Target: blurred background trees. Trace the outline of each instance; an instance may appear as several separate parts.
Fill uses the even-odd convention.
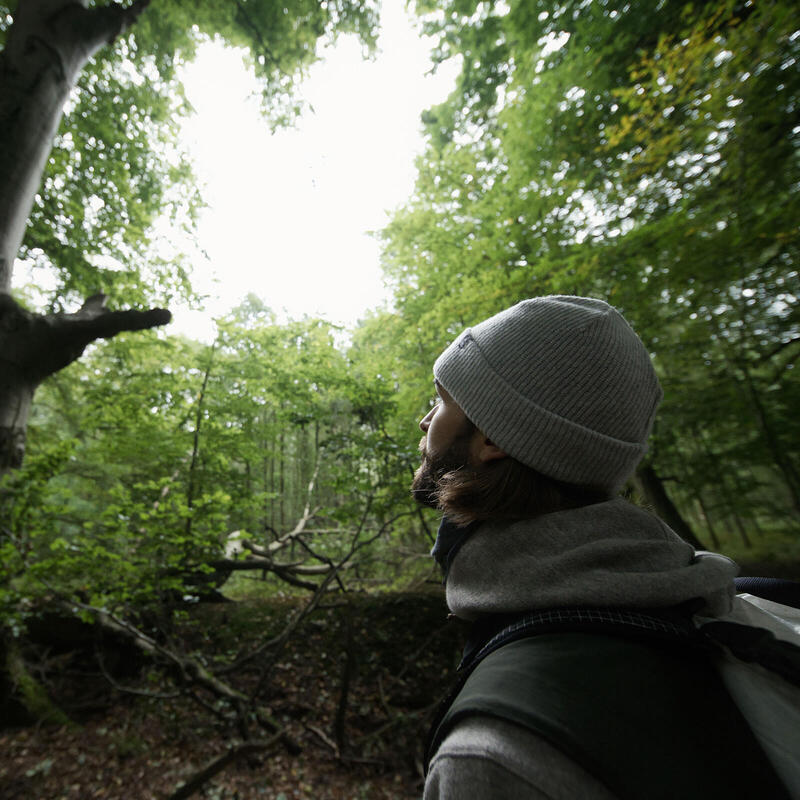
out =
[[[759,2],[418,0],[415,7],[441,61],[458,59],[462,71],[454,94],[423,116],[428,138],[412,196],[381,232],[383,268],[393,299],[346,332],[320,319],[280,320],[260,298],[251,297],[222,321],[212,345],[152,332],[117,337],[42,383],[32,411],[27,462],[0,487],[0,609],[6,630],[19,632],[56,599],[138,620],[222,588],[233,596],[252,591],[259,575],[270,593],[415,587],[436,577],[427,557],[436,515],[414,508],[406,489],[417,460],[418,422],[432,399],[431,368],[438,353],[464,328],[528,296],[553,293],[593,295],[618,306],[647,343],[664,386],[665,398],[647,458],[629,489],[689,539],[740,558],[749,570],[797,576],[800,559],[800,476],[798,258],[800,206],[800,31],[793,5],[785,0]],[[282,5],[260,2],[154,5],[114,46],[87,66],[69,100],[19,254],[45,280],[15,295],[17,302],[58,313],[95,291],[135,307],[191,294],[186,259],[157,243],[161,218],[191,231],[199,202],[174,123],[185,108],[175,69],[206,33],[249,47],[275,125],[296,111],[292,86],[314,55],[316,38],[351,31],[374,43],[376,9],[364,3],[299,2],[285,15]],[[11,8],[0,6],[0,38],[12,22]]]
[[[399,403],[421,414],[418,362],[428,364],[461,328],[528,296],[550,293],[587,294],[604,298],[620,308],[651,349],[666,392],[651,451],[637,482],[649,502],[665,514],[664,498],[708,547],[719,546],[719,529],[736,530],[743,542],[765,527],[798,531],[798,441],[796,360],[800,355],[798,253],[800,30],[787,2],[682,3],[418,2],[428,30],[438,36],[440,59],[462,57],[460,86],[445,103],[425,114],[431,145],[420,161],[416,193],[383,231],[385,271],[394,289],[395,310],[365,324],[392,330],[384,352],[398,364]]]
[[[652,352],[667,393],[649,455],[632,487],[688,539],[743,554],[768,531],[757,552],[795,558],[800,502],[796,361],[800,353],[798,323],[798,30],[787,3],[427,2],[415,6],[426,32],[436,36],[438,60],[460,58],[461,74],[454,94],[424,115],[430,145],[419,161],[415,193],[382,232],[384,273],[393,293],[391,308],[376,309],[352,332],[337,331],[320,319],[283,323],[255,296],[222,321],[213,345],[143,334],[109,343],[44,384],[34,410],[32,463],[8,482],[3,509],[8,587],[37,553],[50,574],[93,574],[65,556],[93,558],[105,583],[151,590],[136,571],[146,567],[172,590],[196,591],[198,573],[220,556],[232,532],[261,548],[281,538],[305,517],[306,536],[318,527],[323,556],[345,541],[335,533],[368,515],[378,527],[398,511],[408,515],[393,534],[403,559],[425,553],[435,521],[412,509],[405,487],[417,458],[415,422],[430,402],[430,365],[459,330],[525,297],[551,292],[604,296],[624,311]],[[37,299],[57,311],[92,290],[147,303],[190,291],[183,262],[149,261],[157,217],[166,213],[190,227],[197,201],[188,164],[175,138],[174,115],[181,113],[175,64],[191,55],[199,36],[215,31],[236,43],[249,42],[275,124],[293,109],[290,78],[312,57],[312,36],[354,30],[368,42],[375,40],[372,11],[347,4],[321,12],[311,3],[280,47],[254,34],[272,29],[267,5],[220,18],[167,7],[139,22],[82,74],[52,152],[21,255],[53,275]],[[127,576],[110,580],[109,559]],[[121,97],[130,113],[115,115]]]

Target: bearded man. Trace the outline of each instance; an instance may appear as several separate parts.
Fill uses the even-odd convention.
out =
[[[722,615],[731,608],[737,565],[721,555],[696,552],[656,517],[617,496],[644,454],[662,391],[646,348],[619,312],[601,300],[552,295],[523,301],[462,333],[434,363],[437,403],[421,421],[423,460],[411,487],[417,501],[445,512],[432,553],[444,571],[449,611],[472,624],[457,686],[444,703],[429,740],[425,798],[595,800],[788,796],[704,652],[692,639],[692,614]]]

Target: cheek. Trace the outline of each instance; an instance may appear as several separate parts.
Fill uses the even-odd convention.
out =
[[[452,441],[454,427],[451,420],[446,413],[438,412],[433,418],[426,432],[426,448],[428,456],[435,456],[440,454],[448,448]]]

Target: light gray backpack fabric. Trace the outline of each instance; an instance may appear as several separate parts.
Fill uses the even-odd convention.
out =
[[[793,798],[800,799],[800,687],[755,661],[748,661],[723,647],[717,662],[723,682],[757,738],[776,772],[786,786]],[[732,612],[716,618],[696,617],[699,627],[716,622],[730,622],[770,631],[777,640],[794,645],[800,654],[800,610],[748,594],[740,594],[735,597]]]

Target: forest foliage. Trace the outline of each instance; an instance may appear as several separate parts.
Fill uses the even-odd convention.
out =
[[[800,28],[791,3],[781,0],[725,2],[529,0],[417,0],[415,9],[440,61],[460,57],[462,72],[449,99],[422,115],[428,139],[413,194],[380,234],[391,305],[373,311],[347,335],[319,318],[282,322],[255,296],[221,320],[212,346],[165,333],[132,333],[102,344],[44,383],[36,395],[25,465],[4,478],[0,516],[0,614],[7,629],[20,633],[30,617],[58,600],[90,616],[90,608],[123,617],[202,597],[225,582],[243,560],[272,577],[273,590],[406,587],[433,575],[425,557],[435,519],[413,508],[406,487],[417,460],[415,424],[431,397],[431,365],[442,348],[465,327],[525,297],[553,293],[602,296],[621,309],[649,346],[666,394],[638,490],[657,507],[664,497],[706,547],[729,547],[734,533],[744,546],[781,533],[777,559],[800,561],[800,474],[798,262],[800,205]],[[27,299],[56,311],[96,290],[130,304],[191,294],[187,263],[155,249],[155,220],[166,215],[191,232],[198,208],[189,164],[176,136],[176,116],[187,111],[175,68],[205,35],[248,46],[275,125],[297,110],[292,87],[315,56],[318,37],[355,32],[368,46],[375,42],[376,11],[369,3],[299,0],[286,15],[280,2],[160,4],[83,73],[63,120],[20,254],[50,275],[48,287]],[[0,6],[0,37],[13,18]]]
[[[160,0],[138,18],[129,31],[97,54],[81,72],[68,103],[46,167],[19,256],[35,266],[39,287],[36,302],[57,311],[101,290],[114,302],[141,305],[191,297],[188,256],[169,241],[182,231],[191,236],[202,201],[189,158],[179,138],[179,121],[192,111],[180,81],[180,67],[192,59],[201,43],[213,38],[240,49],[253,73],[260,79],[264,115],[273,128],[293,121],[302,106],[296,91],[309,66],[319,58],[323,44],[332,45],[339,35],[357,35],[368,51],[375,47],[378,13],[376,3],[357,0],[295,0],[290,10],[275,0],[224,3],[208,0],[188,4],[174,0]],[[18,3],[0,3],[0,49],[4,46]],[[89,2],[90,7],[110,4]]]
[[[720,531],[735,528],[746,538],[765,526],[796,530],[800,505],[796,362],[800,355],[798,249],[800,31],[789,4],[781,2],[648,3],[420,2],[426,30],[438,37],[440,59],[462,56],[463,68],[456,92],[424,116],[431,144],[420,162],[415,194],[383,232],[385,269],[394,291],[394,309],[365,323],[369,345],[399,367],[399,406],[419,410],[427,365],[460,329],[524,297],[551,293],[584,294],[606,298],[624,312],[652,353],[667,395],[657,422],[647,466],[709,547],[719,545]]]

